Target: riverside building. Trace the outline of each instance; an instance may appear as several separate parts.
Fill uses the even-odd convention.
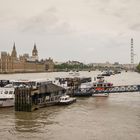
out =
[[[20,73],[29,72],[38,72],[53,71],[54,69],[54,64],[53,59],[49,58],[49,59],[42,60],[44,59],[40,60],[39,61],[37,46],[36,48],[36,44],[35,43],[32,51],[32,56],[29,56],[29,54],[26,54],[20,55],[18,58],[17,53],[15,43],[14,43],[12,52],[10,53],[5,52],[1,52],[0,63],[0,73],[15,73],[22,72]]]

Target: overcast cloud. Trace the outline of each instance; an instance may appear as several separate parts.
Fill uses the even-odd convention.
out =
[[[125,63],[130,63],[130,39],[134,37],[135,61],[137,64],[140,60],[140,38],[140,0],[0,0],[0,51],[4,51],[11,52],[13,44],[15,41],[18,55],[25,53],[31,53],[33,46],[34,42],[36,42],[39,53],[39,58],[45,58],[52,57],[56,61],[61,61],[76,60],[81,61],[85,63],[96,62],[104,62],[108,61],[112,63],[116,62]]]

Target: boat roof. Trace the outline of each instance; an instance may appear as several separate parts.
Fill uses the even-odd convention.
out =
[[[33,82],[48,82],[53,80],[47,79],[35,79],[31,80],[27,79],[18,79],[16,80],[10,80],[10,82],[16,82],[23,83],[27,83],[30,82],[28,83]]]
[[[65,96],[61,96],[60,98],[69,98],[69,96],[67,95],[63,95]]]
[[[100,75],[99,76],[98,74],[97,79],[104,79],[104,76]]]
[[[108,82],[93,82],[93,84],[112,84],[114,83]]]
[[[30,82],[30,80],[24,79],[19,79],[15,80],[10,80],[10,82]]]

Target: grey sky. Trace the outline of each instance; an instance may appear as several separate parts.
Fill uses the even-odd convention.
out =
[[[134,44],[136,56],[135,57],[135,62],[139,62],[140,58],[139,54],[140,50],[140,0],[0,0],[0,51],[6,51],[10,52],[15,41],[18,54],[29,53],[31,54],[34,42],[36,42],[39,53],[39,58],[45,58],[52,57],[55,61],[59,61],[76,60],[84,62],[104,62],[108,61],[114,63],[112,62],[129,63],[130,61],[130,40],[132,36],[134,39]]]

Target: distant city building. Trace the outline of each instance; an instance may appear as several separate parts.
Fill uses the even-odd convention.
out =
[[[114,62],[114,65],[119,65],[119,62]]]
[[[95,67],[116,67],[114,65],[108,62],[104,63],[92,63],[92,66]]]
[[[44,65],[45,63],[45,69],[48,71],[53,71],[54,69],[54,65],[53,58],[52,60],[49,56],[49,59],[46,59]]]
[[[72,65],[78,65],[83,64],[81,62],[77,61],[72,61],[68,60],[70,61],[66,62],[67,64]]]
[[[124,69],[131,70],[132,70],[132,64],[119,64],[119,62],[116,62],[113,64],[106,62],[108,63],[92,63],[89,65],[93,67],[97,67],[100,68],[98,67],[105,68],[115,68],[113,69],[118,68]],[[138,64],[133,64],[133,69],[135,69]]]
[[[133,70],[137,68],[135,67],[139,64],[132,64],[134,65],[130,64],[123,64],[123,68],[129,70]]]
[[[54,70],[54,66],[53,59],[49,58],[49,59],[39,61],[38,53],[37,48],[35,43],[34,46],[34,47],[32,51],[32,56],[29,56],[29,54],[25,54],[21,55],[18,57],[17,56],[16,47],[14,42],[12,53],[11,51],[11,56],[9,53],[5,52],[1,52],[0,63],[0,73],[7,73],[24,72],[39,72],[52,71]]]

